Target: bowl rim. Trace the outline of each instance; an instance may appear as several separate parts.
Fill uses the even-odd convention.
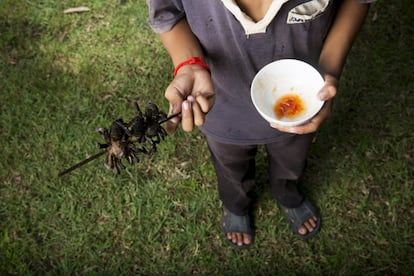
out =
[[[316,81],[320,82],[320,87],[316,93],[322,88],[325,82],[322,76],[318,70],[314,67],[308,63],[302,60],[296,59],[280,59],[272,62],[264,66],[257,72],[252,81],[251,86],[250,92],[252,101],[255,108],[258,112],[264,119],[270,123],[274,123],[283,126],[294,126],[301,125],[312,119],[321,109],[325,102],[316,98],[315,107],[308,115],[304,117],[300,117],[298,120],[288,121],[279,120],[276,118],[268,115],[262,111],[259,105],[256,101],[255,96],[257,94],[255,90],[257,82],[261,79],[259,78],[272,67],[276,65],[281,66],[287,63],[295,63],[295,66],[301,66],[306,68],[312,72],[316,75],[318,79]]]

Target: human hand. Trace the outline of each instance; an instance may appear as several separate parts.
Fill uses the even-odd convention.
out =
[[[320,126],[325,119],[328,118],[332,111],[333,99],[336,95],[337,91],[338,80],[331,76],[325,76],[325,84],[318,93],[319,100],[325,101],[323,106],[319,112],[310,120],[304,124],[297,126],[290,127],[282,126],[271,122],[271,126],[279,130],[279,131],[298,134],[305,134],[315,132]]]
[[[210,74],[207,70],[198,65],[186,65],[181,68],[174,79],[167,88],[165,92],[165,96],[170,104],[169,115],[175,114],[181,112],[181,116],[173,118],[166,123],[165,127],[168,132],[174,132],[181,120],[182,129],[187,132],[192,131],[195,125],[200,126],[204,124],[205,116],[212,107],[215,99],[215,94]]]

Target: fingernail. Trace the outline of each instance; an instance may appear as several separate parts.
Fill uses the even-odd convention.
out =
[[[177,104],[175,104],[171,106],[170,109],[170,114],[174,114],[178,112],[178,108],[179,104],[177,107]]]
[[[328,94],[324,91],[320,91],[317,95],[318,95],[318,98],[323,101],[326,99],[327,95]]]
[[[322,92],[320,92],[317,94],[317,98],[320,100],[323,100],[323,96],[324,96]]]
[[[178,124],[179,122],[179,118],[177,117],[170,119],[170,122],[174,124]]]
[[[194,102],[194,97],[191,95],[187,97],[187,100],[191,102]]]
[[[183,104],[183,109],[185,110],[189,110],[189,105],[188,101],[184,101]]]

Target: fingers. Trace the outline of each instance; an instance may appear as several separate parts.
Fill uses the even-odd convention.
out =
[[[194,97],[190,95],[187,98],[183,103],[182,106],[182,126],[183,130],[188,132],[193,130],[194,126],[200,126],[204,124],[205,119],[205,115],[201,107]]]
[[[189,132],[193,130],[195,125],[200,126],[204,124],[205,120],[205,114],[200,104],[195,100],[193,96],[188,96],[186,100],[182,101],[181,107],[181,111],[176,111],[179,109],[173,107],[175,106],[170,106],[169,116],[176,113],[181,112],[181,116],[174,117],[165,123],[165,128],[168,133],[171,133],[175,131],[181,120],[183,131]],[[210,108],[206,108],[207,112]]]
[[[187,132],[189,132],[193,130],[194,126],[194,122],[192,108],[192,102],[188,100],[185,100],[182,105],[182,119],[181,123],[182,125],[182,129]]]
[[[177,123],[177,119],[175,118],[173,119],[172,119],[166,122],[164,127],[168,134],[169,133],[173,133],[176,129],[178,125],[179,121]]]
[[[326,101],[331,99],[336,96],[337,89],[336,86],[326,83],[323,87],[318,93],[318,98],[322,101]]]
[[[330,75],[325,75],[325,81],[324,85],[318,93],[318,98],[322,101],[326,101],[331,99],[336,96],[338,83],[338,79]]]
[[[196,100],[200,107],[203,113],[208,113],[209,111],[212,107],[215,101],[215,97],[214,93],[206,93],[200,94],[202,93],[196,93],[196,97],[195,95]]]
[[[308,122],[303,125],[297,126],[283,126],[272,123],[271,122],[271,126],[283,132],[297,134],[306,134],[315,132],[318,128],[321,120],[318,119],[318,116],[316,116],[313,118]]]
[[[271,123],[271,126],[283,132],[299,134],[305,134],[315,132],[326,118],[330,115],[332,107],[332,100],[328,100],[324,105],[318,114],[305,124],[297,126],[292,126],[288,127],[279,125],[277,124]]]
[[[173,133],[176,129],[181,119],[179,116],[177,116],[165,122],[165,130],[169,133]],[[181,112],[181,107],[182,103],[181,102],[178,104],[170,104],[170,108],[169,111],[168,116]]]
[[[205,114],[213,107],[215,96],[211,79],[209,72],[204,70],[192,71],[184,67],[183,70],[180,70],[176,77],[166,89],[165,96],[170,104],[170,108],[169,115],[175,114],[181,111],[181,117],[174,118],[166,123],[165,127],[168,133],[175,131],[180,121],[182,125],[183,130],[188,132],[193,130],[195,126],[200,126],[204,124],[205,120]]]
[[[205,118],[205,114],[202,109],[202,108],[198,102],[199,101],[194,100],[192,103],[192,108],[194,116],[194,121],[195,125],[200,126],[204,124]],[[192,96],[189,97],[193,98]]]
[[[187,95],[183,94],[182,91],[183,91],[180,87],[180,83],[175,79],[174,79],[167,88],[165,92],[165,98],[169,101],[170,105],[168,116],[181,112],[182,108],[182,104]],[[165,128],[168,133],[171,133],[175,131],[180,121],[180,117],[175,117],[165,123]]]

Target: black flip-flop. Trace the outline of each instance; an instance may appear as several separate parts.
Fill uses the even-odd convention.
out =
[[[299,206],[295,208],[288,208],[281,205],[280,206],[286,218],[287,219],[292,230],[295,234],[304,239],[310,238],[316,235],[320,229],[321,223],[321,218],[319,213],[317,210],[309,200],[305,198]],[[305,235],[301,235],[298,231],[301,226],[308,220],[314,216],[317,218],[316,225],[312,232],[309,232]]]
[[[223,225],[223,231],[226,241],[230,243],[234,247],[240,249],[248,249],[253,243],[254,236],[254,232],[251,219],[249,215],[241,216],[236,215],[230,212],[227,208],[223,207],[224,212],[222,220]],[[237,245],[227,238],[227,233],[234,232],[243,233],[251,235],[252,239],[250,244],[245,244],[241,246]]]

